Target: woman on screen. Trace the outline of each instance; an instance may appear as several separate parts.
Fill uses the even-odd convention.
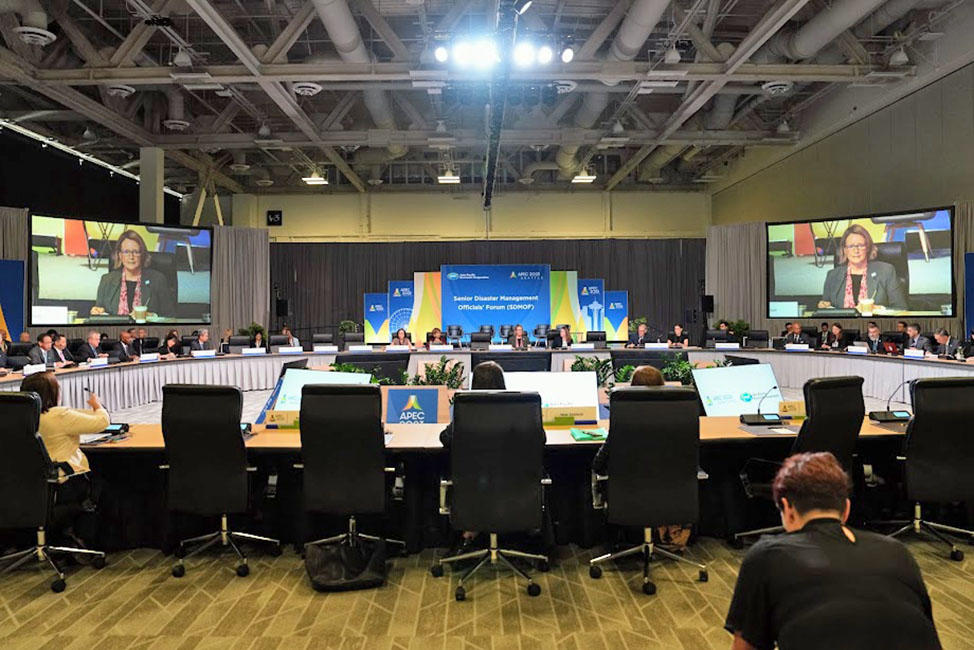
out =
[[[117,240],[112,258],[113,270],[103,275],[99,283],[95,305],[90,310],[91,315],[132,316],[149,313],[165,317],[175,317],[175,300],[166,275],[149,268],[150,256],[144,241],[140,235],[132,230],[125,230]]]
[[[823,287],[822,298],[818,305],[819,309],[836,308],[846,309],[854,308],[871,313],[877,305],[894,310],[908,310],[906,296],[892,264],[876,260],[878,252],[870,234],[863,226],[854,224],[847,228],[840,241],[837,256],[837,266],[828,272]]]

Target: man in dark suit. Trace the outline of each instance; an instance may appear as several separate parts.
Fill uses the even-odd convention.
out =
[[[800,323],[790,323],[790,332],[785,337],[785,343],[790,344],[811,345],[810,341],[806,334],[802,331]]]
[[[937,345],[936,351],[939,356],[943,356],[954,357],[960,344],[959,340],[951,337],[945,328],[939,328],[934,335]]]
[[[209,334],[208,329],[201,329],[198,333],[197,339],[191,343],[190,350],[210,350],[214,349],[212,343],[209,342]]]
[[[67,348],[67,336],[56,334],[52,345],[51,354],[54,360],[56,367],[62,367],[74,363],[74,359],[72,354]]]
[[[42,364],[46,365],[54,362],[51,351],[52,345],[52,336],[46,332],[38,336],[36,345],[30,349],[28,356],[31,364]]]
[[[101,336],[97,331],[90,331],[88,335],[85,343],[78,351],[76,360],[80,362],[86,362],[93,358],[108,357],[107,353],[102,351],[100,346]]]
[[[865,341],[870,354],[885,354],[886,351],[882,339],[881,339],[879,327],[874,323],[870,323],[867,328],[867,334]]]
[[[111,356],[117,356],[120,362],[138,361],[139,357],[134,348],[133,343],[133,337],[130,331],[123,331],[120,335],[120,340]]]
[[[139,330],[133,327],[128,329],[127,332],[131,338],[131,348],[134,352],[136,356],[141,356],[143,352],[144,339],[138,335]]]
[[[931,343],[927,337],[920,336],[920,326],[916,323],[912,323],[907,328],[907,340],[905,346],[906,349],[918,349],[927,352],[933,351]]]
[[[630,334],[627,347],[631,348],[638,347],[643,347],[645,343],[650,342],[650,339],[648,335],[648,326],[644,323],[640,323],[637,327],[636,332]]]

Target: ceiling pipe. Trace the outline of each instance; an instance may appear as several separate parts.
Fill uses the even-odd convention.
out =
[[[47,13],[42,6],[39,0],[0,0],[0,14],[7,13],[14,13],[20,16],[22,26],[48,31],[50,21]]]
[[[667,8],[671,0],[634,0],[628,10],[605,57],[607,61],[632,61],[645,43]],[[609,93],[596,91],[586,94],[573,119],[573,125],[577,128],[591,128],[597,121],[609,103]],[[580,145],[562,145],[556,153],[555,160],[559,168],[559,179],[568,179],[578,168],[578,162],[576,158]]]
[[[871,38],[902,18],[915,9],[930,8],[944,4],[945,0],[889,0],[855,27],[852,33],[857,39],[866,39]],[[824,50],[816,57],[815,62],[825,64],[841,64],[847,59],[841,48],[833,44]]]
[[[553,161],[537,161],[529,164],[524,168],[518,180],[519,183],[526,185],[533,183],[535,179],[533,177],[534,174],[539,171],[558,171],[560,168],[558,163]]]

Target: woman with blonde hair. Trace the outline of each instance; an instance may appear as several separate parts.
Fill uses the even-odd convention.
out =
[[[91,315],[134,316],[137,307],[144,307],[147,311],[162,316],[175,317],[175,298],[165,275],[149,267],[151,260],[144,240],[136,231],[129,229],[122,233],[116,243],[111,260],[112,270],[101,277],[97,291],[95,304],[90,311]]]

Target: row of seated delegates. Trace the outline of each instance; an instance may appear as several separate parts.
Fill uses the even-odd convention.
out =
[[[689,338],[684,328],[680,322],[673,325],[673,331],[668,334],[666,341],[669,347],[679,347],[684,348],[689,347]],[[648,335],[648,326],[644,323],[640,323],[637,327],[636,332],[630,334],[626,348],[642,347],[647,343],[654,343]]]

